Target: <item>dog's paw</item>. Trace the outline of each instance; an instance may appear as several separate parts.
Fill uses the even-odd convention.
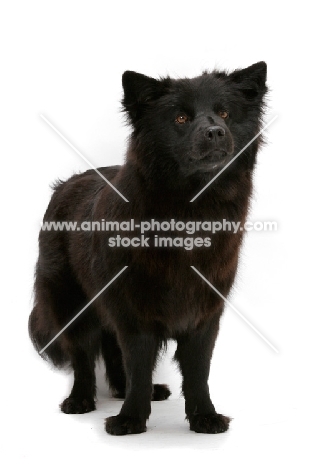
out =
[[[115,435],[138,434],[146,431],[146,422],[138,418],[134,418],[122,415],[116,415],[118,416],[113,416],[106,418],[106,430],[108,434]]]
[[[113,389],[112,392],[112,397],[118,399],[125,399],[125,390],[119,390]]]
[[[66,398],[60,406],[61,411],[67,414],[81,414],[89,412],[95,410],[95,403],[93,399],[94,398],[80,398],[69,396],[70,397]]]
[[[153,384],[153,390],[151,400],[154,401],[160,401],[168,399],[171,394],[171,392],[169,388],[166,384]],[[125,390],[121,390],[113,389],[112,394],[113,398],[121,399],[125,399]]]
[[[152,401],[160,401],[168,399],[171,394],[171,392],[169,388],[166,384],[154,384],[153,386]]]
[[[221,414],[213,413],[215,414],[201,415],[202,414],[193,415],[189,418],[190,424],[190,430],[194,431],[198,433],[204,433],[213,434],[222,433],[228,430],[230,421],[230,418]]]

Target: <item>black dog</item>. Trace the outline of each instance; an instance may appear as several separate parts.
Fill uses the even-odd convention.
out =
[[[118,435],[144,432],[151,408],[151,400],[167,399],[171,392],[166,385],[152,385],[152,373],[160,350],[169,338],[177,341],[176,359],[182,372],[186,414],[192,431],[207,433],[225,432],[228,428],[229,418],[216,412],[209,395],[208,380],[210,362],[224,305],[222,298],[189,267],[193,264],[223,296],[227,296],[234,281],[243,232],[219,232],[208,236],[201,227],[194,248],[185,249],[188,234],[170,230],[165,233],[167,247],[156,246],[156,237],[165,234],[157,227],[139,247],[117,247],[116,233],[104,231],[41,231],[39,239],[40,252],[36,270],[35,303],[29,322],[30,336],[39,351],[124,267],[129,266],[42,354],[59,367],[70,364],[74,371],[75,381],[71,393],[60,406],[64,413],[84,413],[95,409],[95,361],[101,352],[105,362],[107,378],[113,395],[125,399],[119,415],[106,419],[107,433]],[[190,222],[229,220],[244,223],[252,188],[252,174],[258,148],[261,143],[259,137],[192,202],[197,193],[260,131],[266,88],[266,63],[260,62],[247,68],[229,73],[214,71],[192,79],[154,79],[128,70],[123,76],[123,106],[133,130],[124,165],[98,169],[126,199],[128,203],[93,170],[71,177],[68,181],[57,184],[45,216],[44,221],[90,221],[139,222],[152,220]],[[132,241],[138,232],[120,233]],[[178,235],[180,244],[170,244]]]

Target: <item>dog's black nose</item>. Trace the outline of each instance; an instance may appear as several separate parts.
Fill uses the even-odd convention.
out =
[[[210,141],[216,140],[214,141],[217,142],[225,136],[225,130],[220,126],[212,126],[208,128],[205,134],[206,138]]]

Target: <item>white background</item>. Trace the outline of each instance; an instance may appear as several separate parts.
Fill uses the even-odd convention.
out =
[[[310,294],[311,272],[311,129],[311,93],[309,16],[305,2],[218,2],[214,1],[96,2],[55,1],[3,2],[0,13],[1,55],[1,264],[2,268],[1,373],[1,418],[4,466],[50,467],[55,466],[107,466],[172,464],[186,466],[202,463],[216,467],[234,466],[249,467],[294,465],[303,467],[310,466],[309,433],[311,410],[310,402],[311,310]],[[84,415],[63,415],[57,406],[69,392],[73,376],[52,369],[35,353],[28,338],[27,323],[32,304],[32,285],[40,223],[51,194],[49,186],[57,177],[66,179],[74,172],[87,170],[88,166],[38,116],[42,112],[76,147],[97,166],[122,163],[128,131],[120,114],[121,74],[126,68],[150,75],[196,76],[206,69],[244,67],[263,59],[268,63],[268,83],[271,89],[267,119],[279,115],[266,133],[268,144],[259,155],[250,220],[277,220],[279,228],[277,233],[249,233],[245,240],[238,278],[230,301],[280,350],[277,355],[228,307],[224,316],[212,363],[210,383],[212,398],[217,410],[233,417],[230,430],[221,436],[190,433],[184,418],[184,403],[180,396],[180,376],[171,361],[174,345],[160,365],[154,380],[169,383],[173,393],[169,401],[153,403],[147,433],[120,438],[107,435],[103,427],[104,418],[118,412],[121,402],[109,400],[106,385],[99,379],[98,411]]]

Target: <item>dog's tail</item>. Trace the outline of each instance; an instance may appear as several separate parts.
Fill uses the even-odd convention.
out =
[[[50,341],[54,338],[57,333],[56,329],[45,314],[39,313],[38,304],[34,306],[29,318],[28,327],[29,335],[34,346],[42,358],[52,362],[54,366],[61,368],[67,365],[70,360],[68,356],[62,347],[58,339],[54,340],[44,351],[42,351]]]

